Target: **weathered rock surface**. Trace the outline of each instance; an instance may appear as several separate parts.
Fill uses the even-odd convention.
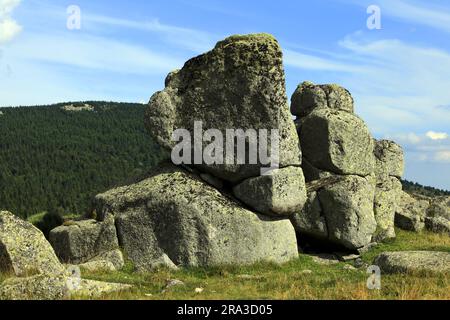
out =
[[[392,177],[388,177],[377,183],[375,191],[374,208],[374,212],[377,223],[377,232],[374,237],[374,241],[380,241],[391,238],[395,238],[395,215],[402,192],[402,185],[399,179]]]
[[[337,183],[326,186],[319,192],[319,198],[327,223],[329,239],[345,246],[350,249],[357,249],[363,247],[371,242],[372,236],[376,230],[376,221],[374,215],[373,205],[374,199],[374,188],[367,179],[357,176],[346,176],[343,180]]]
[[[271,215],[290,216],[302,209],[306,201],[306,187],[302,169],[299,167],[287,167],[273,170],[268,174],[245,180],[233,188],[234,195],[239,199],[252,208],[257,211],[264,214]]]
[[[425,200],[418,200],[414,198],[405,192],[401,192],[399,198],[397,210],[395,216],[395,225],[400,228],[405,230],[417,232],[423,230],[425,226],[425,222],[426,212],[429,205],[429,202]]]
[[[190,266],[209,266],[225,264],[249,264],[262,260],[285,262],[298,255],[295,232],[289,220],[269,218],[244,209],[236,202],[205,183],[197,176],[173,165],[165,165],[154,170],[148,178],[135,184],[111,190],[96,197],[97,213],[101,216],[114,215],[121,245],[138,270],[151,270],[155,261],[165,253],[175,265]]]
[[[373,153],[374,143],[370,133],[365,123],[358,117],[350,113],[331,109],[318,109],[309,114],[302,122],[299,133],[303,155],[306,160],[314,167],[320,170],[329,171],[338,174],[366,176],[374,172],[375,158]]]
[[[308,192],[308,200],[303,210],[294,216],[291,220],[297,232],[305,234],[321,239],[327,239],[332,242],[342,245],[351,250],[363,247],[370,243],[373,235],[376,229],[376,223],[373,210],[374,192],[374,187],[367,179],[357,176],[333,176],[312,182],[307,184]]]
[[[116,271],[116,269],[114,265],[110,261],[106,260],[93,260],[95,261],[91,261],[81,264],[77,265],[83,270],[85,270],[91,272],[111,272]]]
[[[428,272],[450,272],[450,253],[446,252],[422,251],[406,251],[402,252],[385,252],[376,257],[374,261],[375,265],[379,266],[383,273],[404,273],[425,271]]]
[[[302,210],[292,216],[291,220],[293,224],[295,229],[299,234],[303,234],[314,237],[320,239],[327,239],[328,233],[326,218],[324,214],[316,191],[308,192],[306,203]]]
[[[0,286],[0,300],[57,300],[68,299],[70,296],[69,290],[67,284],[67,278],[63,273],[58,276],[53,276],[41,274],[25,278],[11,278],[4,281]]]
[[[74,221],[71,225],[61,226],[54,229],[50,232],[49,240],[60,260],[65,263],[77,264],[84,263],[106,252],[118,249],[119,246],[113,217],[109,216],[103,221],[90,220]]]
[[[329,177],[334,175],[333,173],[316,168],[311,164],[309,162],[306,158],[302,158],[302,167],[305,179],[306,182],[310,182],[321,179]]]
[[[122,269],[125,263],[123,255],[121,250],[120,249],[116,249],[114,250],[108,251],[101,253],[88,261],[88,262],[103,261],[104,261],[108,262],[112,264],[115,270],[119,270]]]
[[[19,277],[37,274],[58,274],[64,271],[64,268],[60,262],[51,246],[47,241],[41,231],[36,228],[31,224],[19,218],[8,212],[0,212],[0,272],[10,273]]]
[[[66,275],[61,274],[58,276],[40,275],[24,278],[11,278],[4,281],[0,286],[0,300],[61,300],[68,299],[72,297],[93,298],[98,298],[105,294],[128,290],[133,287],[127,284],[111,283],[81,279],[72,279]]]
[[[285,89],[285,78],[282,61],[282,53],[279,44],[272,36],[264,34],[252,34],[254,35],[233,36],[219,42],[213,50],[188,61],[181,70],[169,74],[164,91],[155,93],[151,99],[145,118],[146,129],[161,145],[170,150],[178,143],[172,141],[172,135],[175,129],[187,129],[194,138],[194,121],[201,121],[203,130],[218,129],[226,138],[226,129],[254,129],[279,130],[280,136],[279,148],[280,154],[280,167],[300,165],[301,159],[298,137],[289,110]],[[237,182],[247,178],[259,175],[261,167],[269,167],[260,161],[256,164],[238,164],[236,154],[230,159],[233,164],[198,164],[199,167],[215,176],[228,181]],[[209,144],[204,142],[203,148]]]
[[[316,85],[310,82],[304,82],[298,86],[291,99],[291,114],[301,117],[305,117],[315,109],[324,109],[326,108],[344,111],[351,113],[354,113],[354,101],[349,91],[342,87],[336,84]]]
[[[386,176],[390,176],[400,178],[403,176],[404,170],[404,164],[403,149],[399,145],[392,141],[386,140],[382,140],[378,141],[375,141],[374,153],[376,161],[375,172],[378,177]]]

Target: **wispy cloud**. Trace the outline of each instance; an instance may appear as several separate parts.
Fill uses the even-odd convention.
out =
[[[359,72],[363,70],[363,67],[353,64],[327,58],[322,57],[318,55],[307,54],[293,50],[285,49],[284,52],[284,63],[289,66],[306,70],[325,71],[352,72]]]
[[[82,69],[93,69],[101,71],[134,74],[164,74],[175,68],[179,67],[183,61],[174,58],[162,52],[161,53],[153,51],[147,48],[123,42],[95,36],[71,33],[71,35],[63,34],[44,35],[40,34],[28,34],[24,36],[21,42],[16,44],[9,49],[8,55],[14,57],[14,60],[20,60],[33,61],[65,65],[76,67]]]
[[[83,15],[83,24],[99,25],[133,29],[145,32],[150,32],[161,36],[164,41],[174,44],[184,49],[199,53],[209,50],[214,43],[214,38],[210,33],[198,30],[161,23],[158,19],[155,18],[147,21],[137,21],[92,14]]]
[[[386,15],[392,18],[395,18],[416,25],[422,25],[446,32],[450,32],[450,12],[448,3],[443,6],[442,1],[440,5],[433,1],[403,0],[378,0],[374,2],[373,0],[341,0],[339,1],[354,4],[360,6],[367,7],[370,5],[375,4],[379,6],[381,10],[382,16]]]

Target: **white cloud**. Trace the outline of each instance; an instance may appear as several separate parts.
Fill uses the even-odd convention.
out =
[[[2,21],[0,21],[0,44],[4,43],[9,42],[19,34],[22,29],[22,27],[17,24],[18,23],[11,19],[6,19]]]
[[[14,9],[20,4],[20,0],[0,0],[0,44],[3,44],[12,40],[21,32],[22,28],[17,22],[10,17]]]
[[[449,135],[446,133],[440,132],[428,131],[426,134],[426,136],[432,140],[443,140],[449,138]]]

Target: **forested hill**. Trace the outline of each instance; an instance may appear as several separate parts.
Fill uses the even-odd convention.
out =
[[[84,102],[82,103],[67,103],[48,106],[9,108],[0,108],[0,209],[6,209],[22,217],[26,217],[39,212],[56,209],[68,214],[85,212],[90,204],[91,197],[133,176],[139,175],[161,160],[159,148],[145,131],[143,123],[145,106],[141,104],[113,103],[109,102]]]

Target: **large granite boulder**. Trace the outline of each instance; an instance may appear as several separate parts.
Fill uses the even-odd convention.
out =
[[[310,113],[302,122],[299,133],[303,155],[304,158],[314,167],[321,170],[328,171],[338,174],[367,176],[373,173],[375,161],[373,151],[374,143],[369,130],[363,120],[353,114],[333,109],[317,109]]]
[[[291,98],[291,113],[296,116],[300,117],[304,117],[316,109],[323,109],[327,108],[337,110],[345,111],[350,113],[354,113],[354,101],[349,91],[338,85],[334,84],[316,85],[311,82],[305,81],[298,86]]]
[[[258,212],[269,215],[289,216],[301,210],[306,202],[306,187],[302,169],[299,167],[288,167],[280,169],[275,169],[268,174],[253,178],[247,179],[233,188],[234,195],[246,204]]]
[[[395,225],[400,228],[405,230],[418,232],[423,230],[425,226],[426,213],[430,203],[426,200],[420,200],[416,199],[407,193],[402,191],[399,196],[397,210],[395,214]]]
[[[242,208],[236,201],[203,182],[200,177],[181,168],[167,164],[153,170],[149,177],[132,185],[121,187],[96,196],[96,210],[99,217],[114,216],[120,243],[128,257],[140,271],[153,270],[156,261],[160,261],[165,254],[175,265],[190,266],[210,266],[228,264],[249,264],[264,260],[281,263],[298,256],[295,232],[289,220],[266,217]]]
[[[399,273],[422,272],[422,271],[429,272],[450,272],[450,253],[446,252],[424,251],[406,251],[402,252],[385,252],[376,257],[373,263],[379,267],[383,273]]]
[[[2,211],[0,214],[0,272],[9,273],[21,277],[36,274],[60,274],[65,270],[59,261],[54,251],[51,246],[47,241],[41,231],[36,228],[30,223],[22,220],[11,213]]]
[[[325,239],[333,243],[338,244],[352,250],[360,248],[369,244],[376,229],[376,222],[373,209],[374,195],[374,188],[370,181],[365,178],[357,176],[334,176],[326,178],[320,179],[307,184],[308,190],[308,201],[302,211],[297,214],[291,219],[297,232],[301,234],[305,234],[323,240]]]
[[[279,167],[300,165],[301,159],[298,137],[289,110],[285,88],[285,78],[282,60],[282,52],[278,43],[272,36],[265,34],[254,34],[232,36],[218,43],[213,50],[187,61],[182,69],[171,73],[166,80],[166,88],[152,96],[145,117],[146,128],[159,144],[170,150],[178,143],[171,140],[175,129],[186,129],[190,134],[194,142],[195,122],[201,122],[203,131],[216,128],[226,140],[227,129],[258,130],[271,130],[279,130]],[[250,177],[259,176],[261,167],[270,167],[258,158],[255,164],[246,163],[238,163],[236,153],[230,154],[223,149],[220,153],[226,153],[223,158],[227,159],[224,164],[213,163],[208,164],[199,161],[195,165],[219,178],[236,183]],[[256,146],[252,139],[240,136],[246,151]],[[193,154],[195,147],[205,147],[211,143],[203,141],[203,143],[191,143]],[[267,154],[271,154],[271,139],[269,139]]]
[[[89,220],[73,221],[67,225],[60,226],[54,229],[50,232],[49,240],[60,260],[65,263],[76,264],[84,263],[96,258],[101,260],[104,255],[119,248],[114,219],[112,216],[108,216],[104,221]]]
[[[404,170],[404,161],[403,150],[401,146],[392,141],[386,140],[382,140],[378,141],[375,141],[374,152],[375,157],[376,161],[375,171],[377,176],[390,176],[400,178],[403,176]]]

